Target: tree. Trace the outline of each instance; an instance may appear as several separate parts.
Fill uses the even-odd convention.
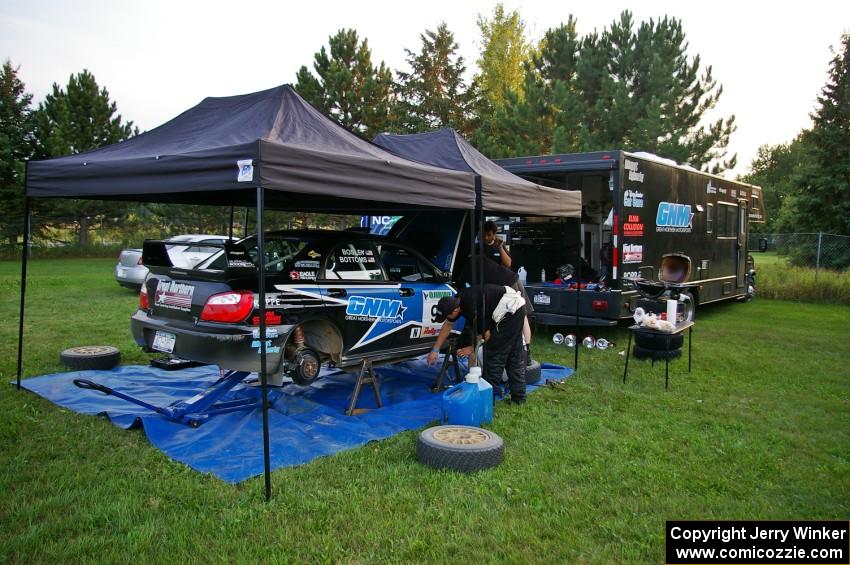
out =
[[[524,96],[508,96],[503,111],[494,113],[495,124],[485,124],[485,147],[502,155],[514,154],[532,144],[534,153],[593,151],[617,148],[650,152],[712,172],[719,172],[734,165],[735,157],[725,160],[730,135],[734,130],[734,115],[703,126],[705,113],[715,107],[723,89],[713,80],[711,66],[702,71],[699,55],[690,60],[686,53],[687,42],[680,21],[667,18],[642,23],[635,29],[631,13],[627,11],[600,34],[595,32],[582,38],[577,36],[573,17],[565,24],[547,31],[530,63],[525,65]]]
[[[0,70],[0,220],[2,228],[2,237],[12,246],[16,245],[18,237],[23,231],[22,219],[23,213],[25,162],[31,155],[33,149],[34,123],[32,112],[30,108],[32,95],[25,91],[25,85],[18,78],[19,67],[13,67],[11,61],[7,59]]]
[[[53,84],[52,91],[39,106],[35,114],[36,124],[36,157],[45,158],[85,152],[128,139],[139,132],[130,121],[124,122],[117,112],[117,103],[110,100],[108,89],[99,87],[93,75],[87,69],[76,75],[71,75],[67,87],[63,90],[57,83]],[[79,226],[79,243],[82,248],[88,245],[88,231],[93,219],[104,214],[114,215],[125,207],[121,204],[80,200],[74,201],[60,200],[52,207],[54,216],[74,218]]]
[[[466,71],[463,57],[457,54],[458,46],[452,33],[443,21],[435,31],[427,30],[419,36],[422,44],[419,54],[405,48],[411,72],[397,72],[397,102],[395,110],[395,129],[412,133],[449,127],[453,128],[465,135],[471,135],[474,127],[472,117],[475,89],[467,87],[462,76]]]
[[[477,61],[480,71],[475,80],[480,87],[481,93],[487,104],[493,108],[499,108],[504,105],[507,92],[513,93],[520,101],[523,96],[523,65],[530,57],[530,45],[525,36],[525,25],[517,10],[506,15],[503,3],[498,3],[495,8],[491,20],[479,15],[477,22],[481,35],[482,47],[480,56]]]
[[[376,68],[372,63],[371,54],[366,38],[360,43],[356,30],[339,30],[336,35],[329,38],[330,56],[324,46],[316,53],[313,65],[316,77],[303,65],[298,72],[296,89],[306,100],[343,126],[370,139],[375,135],[388,129],[391,106],[392,74],[382,61]]]
[[[796,215],[792,210],[794,200],[803,170],[807,167],[809,160],[808,150],[810,145],[808,132],[804,130],[791,143],[772,146],[764,145],[759,148],[757,155],[750,165],[749,172],[740,179],[763,188],[763,205],[767,219],[763,226],[758,226],[758,230],[764,233],[789,232],[798,232]]]
[[[811,147],[809,165],[800,174],[797,194],[794,200],[794,214],[798,219],[800,230],[850,235],[850,34],[843,34],[841,41],[841,46],[831,61],[827,82],[818,97],[818,108],[812,116],[813,126],[808,136]]]

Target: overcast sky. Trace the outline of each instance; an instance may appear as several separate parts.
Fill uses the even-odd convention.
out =
[[[349,1],[294,2],[154,0],[135,1],[53,0],[0,0],[0,57],[20,66],[19,76],[38,104],[56,81],[64,88],[70,75],[88,69],[117,103],[120,114],[144,130],[152,129],[208,96],[224,96],[251,92],[294,81],[300,65],[311,66],[314,54],[340,28],[353,28],[369,42],[375,61],[384,60],[392,69],[405,69],[404,48],[419,51],[421,33],[445,20],[471,70],[481,46],[476,21],[478,14],[490,16],[496,1],[430,0],[425,2]],[[580,35],[607,27],[626,7],[632,9],[636,22],[668,15],[682,20],[691,53],[713,67],[714,77],[725,88],[715,115],[735,115],[738,128],[732,137],[731,149],[738,154],[737,174],[745,172],[760,145],[787,142],[811,123],[809,115],[826,80],[832,46],[838,47],[842,33],[850,30],[850,1],[762,2],[715,0],[711,2],[666,1],[552,2],[528,0],[524,2],[504,1],[507,10],[519,9],[533,41],[574,14]]]

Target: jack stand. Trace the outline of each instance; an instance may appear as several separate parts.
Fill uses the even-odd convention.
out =
[[[457,347],[455,341],[450,341],[447,353],[445,355],[441,369],[435,381],[431,387],[431,392],[436,393],[444,389],[443,381],[450,365],[453,367],[455,376],[455,383],[460,383],[461,381],[460,369],[457,354]]]
[[[361,363],[360,369],[353,394],[348,408],[345,412],[345,416],[349,416],[366,412],[369,409],[357,409],[356,404],[363,385],[367,384],[371,384],[375,397],[378,408],[382,408],[382,403],[378,384],[377,377],[372,367],[371,361],[367,359],[363,359]]]
[[[186,400],[177,402],[165,407],[155,406],[135,397],[128,395],[86,379],[76,379],[72,382],[79,388],[98,391],[108,395],[112,395],[160,414],[168,420],[173,422],[185,424],[194,427],[198,427],[210,417],[214,415],[242,410],[252,409],[261,405],[261,400],[254,398],[243,398],[218,403],[219,399],[242,381],[251,373],[244,371],[230,371],[202,392]]]

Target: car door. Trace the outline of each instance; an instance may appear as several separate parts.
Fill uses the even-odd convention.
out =
[[[388,281],[379,261],[377,248],[371,240],[354,238],[345,240],[333,247],[328,255],[319,288],[327,308],[339,307],[335,317],[343,339],[343,358],[368,357],[378,359],[392,353],[395,348],[396,334],[404,323],[404,307],[399,297],[399,284]]]
[[[445,282],[432,264],[413,251],[397,244],[382,242],[379,247],[381,260],[389,280],[400,285],[398,290],[404,309],[404,330],[397,332],[396,343],[397,347],[411,350],[429,348],[439,334],[442,324],[434,321],[434,310],[441,297],[454,295],[453,288]]]

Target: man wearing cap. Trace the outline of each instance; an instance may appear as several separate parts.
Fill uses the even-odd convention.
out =
[[[434,346],[427,359],[429,366],[436,362],[439,352],[449,335],[456,320],[462,315],[470,328],[474,316],[478,314],[478,328],[483,331],[476,341],[484,338],[484,377],[496,389],[500,388],[503,371],[507,372],[512,404],[521,404],[525,402],[525,353],[522,343],[522,332],[525,315],[525,301],[519,293],[510,287],[485,283],[483,287],[484,308],[481,308],[482,286],[475,286],[461,290],[456,296],[442,298],[438,303],[434,312],[434,321],[444,323]],[[459,350],[459,354],[471,354],[472,346]]]

